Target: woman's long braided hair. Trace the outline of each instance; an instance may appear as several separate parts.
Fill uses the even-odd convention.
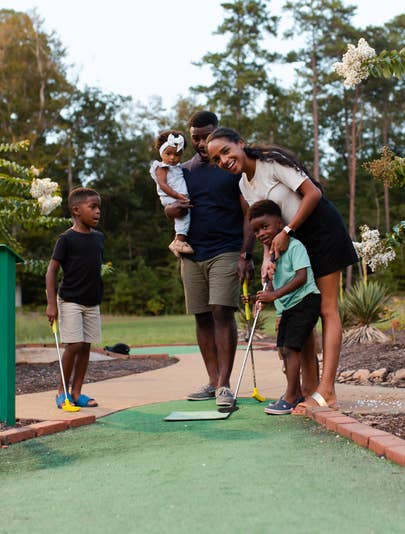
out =
[[[301,174],[304,175],[313,182],[316,187],[323,191],[321,184],[312,178],[311,174],[307,168],[293,153],[286,149],[275,145],[246,145],[243,150],[248,158],[256,160],[267,161],[274,161],[282,165],[291,167]],[[207,143],[215,139],[224,138],[234,143],[245,142],[241,135],[237,131],[230,128],[220,127],[213,131],[207,138]]]

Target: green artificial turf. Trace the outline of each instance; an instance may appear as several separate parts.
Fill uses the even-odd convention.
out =
[[[195,403],[180,401],[145,406],[117,413],[99,420],[96,424],[14,445],[0,451],[1,501],[0,533],[52,532],[67,533],[77,531],[82,534],[98,532],[175,534],[232,532],[241,533],[401,533],[405,523],[405,470],[304,418],[288,416],[265,416],[262,405],[251,399],[241,399],[239,410],[223,421],[164,422],[163,418],[174,410],[201,410],[216,409],[213,401]]]

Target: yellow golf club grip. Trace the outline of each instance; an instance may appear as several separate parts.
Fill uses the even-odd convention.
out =
[[[250,321],[251,317],[251,312],[250,307],[248,302],[245,302],[244,307],[245,305],[245,316],[247,321]],[[242,287],[244,297],[248,297],[248,284],[247,279],[244,279]]]
[[[55,319],[52,324],[52,331],[55,335],[58,331],[58,327],[57,322]]]

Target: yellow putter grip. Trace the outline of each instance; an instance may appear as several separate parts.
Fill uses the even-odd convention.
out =
[[[55,335],[56,334],[58,330],[57,322],[55,319],[52,324],[52,331]]]
[[[244,307],[245,305],[245,316],[247,321],[250,321],[251,317],[251,312],[250,307],[248,302],[245,302]],[[244,279],[242,287],[244,297],[248,297],[248,286],[247,279]]]

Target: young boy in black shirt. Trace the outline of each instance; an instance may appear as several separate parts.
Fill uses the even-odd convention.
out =
[[[80,187],[72,190],[68,198],[69,209],[73,220],[73,226],[58,237],[47,271],[46,280],[47,298],[48,302],[46,314],[51,325],[58,318],[61,340],[66,345],[62,360],[64,376],[68,388],[73,373],[71,393],[68,393],[68,400],[79,407],[96,407],[98,402],[80,392],[82,387],[89,362],[91,342],[101,342],[100,304],[103,290],[101,273],[104,245],[104,235],[95,229],[100,219],[100,196],[94,189]],[[62,380],[60,380],[56,401],[57,407],[61,408],[65,400]],[[57,292],[57,276],[60,266],[63,271],[63,278]]]

